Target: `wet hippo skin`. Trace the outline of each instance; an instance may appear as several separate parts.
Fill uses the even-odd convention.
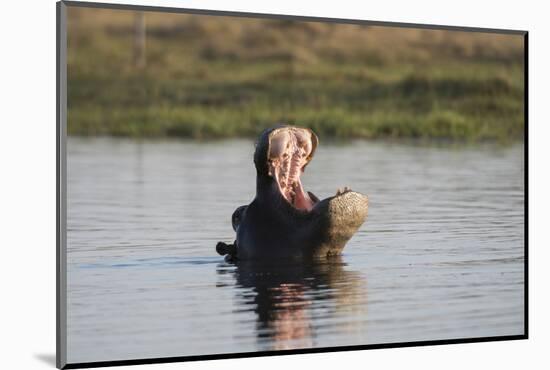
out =
[[[239,206],[232,216],[232,224],[237,236],[233,245],[218,243],[216,250],[222,255],[227,254],[233,259],[243,260],[292,259],[317,258],[340,254],[348,241],[366,220],[368,209],[368,200],[367,196],[346,188],[337,190],[336,195],[320,200],[313,194],[304,190],[300,178],[308,164],[312,159],[319,141],[314,132],[309,129],[290,126],[279,126],[265,130],[259,137],[254,154],[254,161],[257,173],[256,182],[256,196],[248,206]]]

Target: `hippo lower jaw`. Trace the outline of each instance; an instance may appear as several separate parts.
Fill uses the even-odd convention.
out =
[[[352,191],[346,188],[344,191],[339,190],[335,196],[327,198],[317,203],[312,211],[317,217],[319,221],[323,226],[318,232],[320,236],[320,242],[314,249],[312,255],[316,257],[320,257],[340,254],[346,244],[366,220],[368,213],[368,197],[360,193]]]
[[[337,191],[336,195],[320,201],[313,193],[304,191],[300,178],[305,168],[312,158],[318,143],[317,137],[311,130],[288,126],[283,126],[264,131],[257,144],[254,157],[257,173],[256,197],[251,204],[237,209],[232,218],[232,224],[237,233],[234,257],[241,260],[250,259],[298,258],[321,257],[339,254],[349,240],[364,222],[367,216],[368,200],[366,196],[346,188]],[[234,250],[224,245],[217,251],[222,254]]]

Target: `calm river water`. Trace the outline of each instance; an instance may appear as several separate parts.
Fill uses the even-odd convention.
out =
[[[84,139],[71,137],[68,141],[68,362],[81,362],[398,342],[524,334],[524,167],[522,146],[464,146],[455,148],[367,142],[356,142],[339,145],[322,143],[303,177],[304,187],[324,199],[344,184],[369,195],[369,218],[349,243],[340,259],[324,263],[276,266],[253,264],[231,265],[215,253],[215,243],[235,240],[229,219],[235,207],[251,202],[255,189],[252,141],[237,140],[202,143],[187,141],[135,141],[127,139]]]

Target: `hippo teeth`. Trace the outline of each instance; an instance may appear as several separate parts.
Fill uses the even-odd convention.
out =
[[[337,195],[341,195],[348,192],[352,191],[350,187],[345,186],[344,188],[338,188],[336,194]]]
[[[303,172],[305,167],[310,160],[317,142],[316,136],[314,143],[313,135],[310,131],[303,129],[282,129],[276,131],[270,138],[270,142],[268,152],[268,175],[274,177],[281,195],[295,208],[308,211],[312,209],[315,203],[303,189],[300,178]]]
[[[320,200],[315,194],[309,191],[307,192],[310,198],[314,203],[318,203]]]

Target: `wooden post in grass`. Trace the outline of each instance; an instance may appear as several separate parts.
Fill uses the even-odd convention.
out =
[[[144,68],[146,65],[146,32],[145,15],[143,12],[137,11],[134,18],[134,66],[138,68]]]

